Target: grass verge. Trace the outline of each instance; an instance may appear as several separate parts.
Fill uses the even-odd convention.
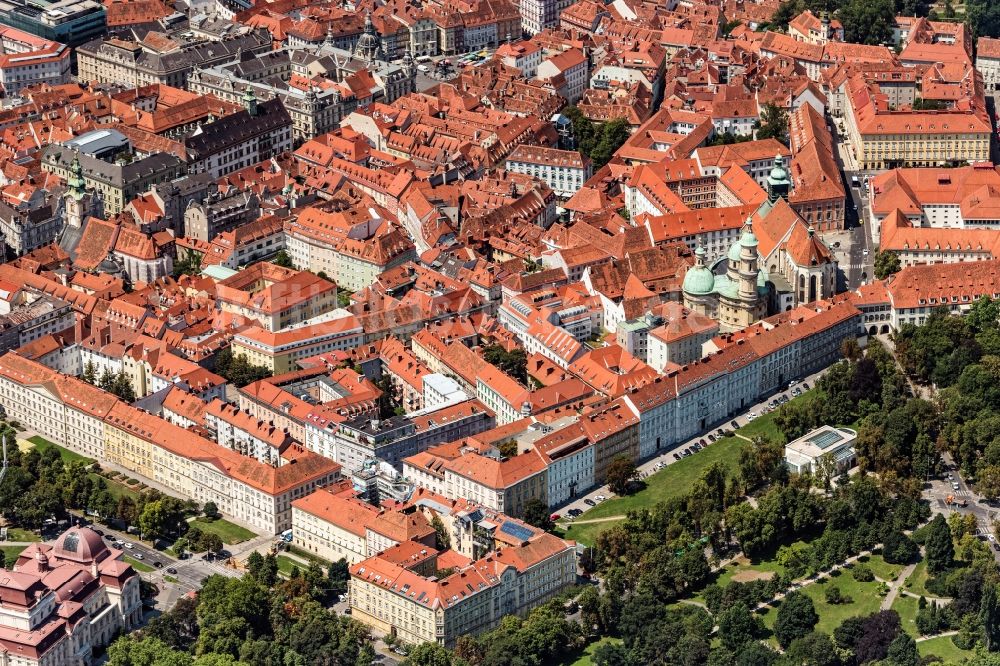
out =
[[[49,448],[54,448],[58,450],[63,461],[67,463],[77,461],[81,461],[88,465],[94,462],[94,460],[72,451],[49,441],[37,435],[27,439],[42,453]]]
[[[223,542],[230,545],[240,543],[256,537],[256,534],[240,526],[221,518],[213,520],[203,518],[198,518],[191,522],[191,526],[195,526],[203,532],[216,534],[221,538]]]
[[[152,566],[145,564],[145,563],[130,556],[124,556],[124,561],[128,562],[133,568],[140,572],[152,572],[155,570]]]

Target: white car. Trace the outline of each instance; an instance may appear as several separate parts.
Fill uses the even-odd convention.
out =
[[[144,555],[141,553],[138,552],[134,554],[134,557],[138,560],[142,560],[144,559]]]
[[[126,542],[123,544],[126,549],[134,549],[134,544],[133,544],[129,542]]]
[[[756,413],[752,412],[747,415],[747,420],[750,421],[754,420],[757,416]]]
[[[596,495],[594,499],[598,502],[602,502],[606,500],[606,497],[603,495]]]
[[[866,248],[864,248],[863,251],[863,256],[868,256],[869,254],[869,250]]]
[[[995,536],[992,534],[987,534],[987,538],[991,543],[996,541]]]

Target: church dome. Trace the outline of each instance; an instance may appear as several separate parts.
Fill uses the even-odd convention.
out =
[[[741,249],[742,247],[741,242],[735,242],[730,248],[727,255],[730,262],[735,263],[740,261]]]
[[[785,182],[788,178],[788,173],[784,166],[784,159],[781,155],[777,155],[774,160],[774,166],[771,170],[769,176],[771,180],[778,182]]]
[[[684,293],[694,295],[706,295],[712,292],[714,288],[715,277],[713,273],[705,264],[705,259],[706,253],[703,247],[698,247],[695,252],[696,260],[695,265],[690,268],[685,275],[682,285],[682,289]]]
[[[88,528],[72,527],[63,534],[55,544],[53,552],[57,558],[84,563],[100,561],[108,550],[107,546],[95,532]]]

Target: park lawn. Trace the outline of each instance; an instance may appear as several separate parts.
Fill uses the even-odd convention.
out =
[[[592,656],[599,646],[605,643],[622,643],[621,639],[615,638],[605,637],[587,645],[583,652],[577,658],[570,662],[568,662],[569,666],[592,666]]]
[[[960,664],[974,656],[974,652],[969,650],[963,650],[956,646],[952,640],[952,636],[943,636],[917,642],[918,651],[921,657],[930,655],[934,655],[939,657],[948,663]]]
[[[21,553],[27,546],[2,546],[0,549],[4,556],[5,568],[10,569]]]
[[[313,554],[294,546],[289,546],[288,552],[302,558],[318,564],[326,570],[331,564],[330,562]]]
[[[153,572],[155,569],[151,566],[130,556],[126,555],[123,560],[128,563],[135,569],[140,572]]]
[[[898,577],[904,567],[900,565],[892,564],[886,562],[881,554],[875,554],[861,560],[861,563],[866,564],[872,571],[875,576],[883,580],[892,581]]]
[[[586,511],[578,520],[587,520],[627,515],[628,511],[654,507],[657,503],[686,494],[705,470],[715,462],[720,462],[729,467],[735,467],[739,458],[739,452],[747,442],[737,437],[726,437],[696,453],[673,463],[645,480],[646,488],[632,495],[611,498]],[[592,544],[600,531],[614,525],[616,521],[587,524],[559,523],[566,531],[566,537],[587,544]]]
[[[297,561],[282,555],[278,555],[276,558],[279,572],[289,577],[294,567],[297,567],[301,571],[305,569],[305,565]]]
[[[59,451],[60,455],[65,463],[80,461],[88,465],[93,463],[94,460],[86,457],[49,441],[37,435],[28,439],[40,452],[53,447]]]
[[[37,542],[41,541],[41,537],[35,532],[21,528],[9,527],[7,530],[7,540],[13,542]]]
[[[904,584],[904,589],[918,595],[927,596],[934,596],[927,591],[926,586],[928,576],[926,558],[916,565],[916,567],[911,575],[907,579]]]
[[[745,557],[740,557],[738,561],[729,564],[720,570],[712,582],[724,588],[731,582],[748,582],[758,579],[767,579],[776,574],[784,573],[784,569],[775,559],[767,560],[752,561]],[[693,598],[698,601],[705,601],[701,592]]]
[[[139,498],[139,492],[130,488],[124,484],[107,478],[95,473],[90,473],[91,480],[96,483],[98,479],[103,480],[109,493],[115,500],[119,500],[123,496],[128,497],[134,501]]]
[[[899,614],[903,630],[915,638],[920,636],[915,623],[916,615],[917,617],[919,599],[901,594],[899,594],[890,608]]]
[[[799,590],[811,598],[819,618],[816,630],[830,635],[846,618],[854,616],[867,616],[879,610],[883,598],[878,592],[880,584],[876,581],[864,583],[856,581],[848,572],[834,572],[833,576],[825,578],[821,581],[804,586]],[[834,605],[828,604],[825,599],[825,590],[834,585],[839,588],[842,596],[851,597],[851,602]],[[761,616],[767,629],[773,629],[777,613],[777,607],[771,607]]]
[[[230,545],[240,543],[256,537],[256,534],[240,526],[220,518],[210,521],[202,517],[197,519],[190,524],[196,526],[203,532],[216,534],[221,538],[223,542]]]

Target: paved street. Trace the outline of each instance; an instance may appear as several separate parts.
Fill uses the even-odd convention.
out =
[[[719,430],[731,430],[733,421],[740,427],[749,423],[748,414],[753,413],[760,415],[769,402],[782,395],[792,396],[789,390],[775,392],[758,403],[749,407],[741,414],[727,419],[706,430],[701,434],[638,465],[638,474],[645,476],[656,472],[658,464],[670,465],[679,460],[674,458],[675,453],[679,454],[704,438],[708,435]],[[590,507],[586,504],[586,500],[596,501],[596,497],[602,495],[608,498],[615,496],[606,484],[578,497],[553,511],[568,519],[568,510],[577,509],[586,512]],[[811,390],[815,385],[815,381],[828,371],[825,369],[801,379],[798,385],[807,384]],[[588,518],[585,513],[577,518],[581,522],[585,522]],[[699,455],[696,450],[692,455]]]
[[[836,148],[835,152],[845,190],[848,195],[845,212],[846,231],[822,234],[824,240],[833,250],[841,270],[840,289],[852,290],[872,279],[874,255],[876,248],[871,236],[871,229],[865,194],[864,177],[873,173],[858,170],[848,143],[840,136],[836,119],[832,124]],[[851,181],[853,177],[858,177],[859,187],[853,187]]]
[[[962,477],[958,467],[947,452],[942,457],[951,477],[937,478],[931,479],[925,492],[931,503],[931,512],[948,514],[952,512],[975,515],[981,537],[988,540],[993,535],[993,521],[998,517],[998,508],[987,503]],[[968,506],[948,505],[946,500],[950,495],[958,502],[965,501]],[[993,547],[994,556],[1000,564],[1000,551]],[[957,489],[951,484],[957,484]]]

